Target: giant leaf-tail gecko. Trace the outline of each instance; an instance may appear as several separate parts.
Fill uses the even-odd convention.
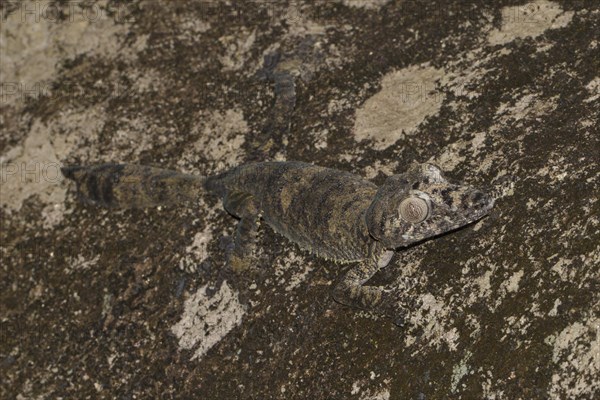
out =
[[[127,164],[107,164],[89,167],[67,166],[62,169],[64,176],[75,181],[81,198],[86,202],[113,208],[139,208],[190,202],[205,194],[217,196],[222,200],[225,210],[239,219],[227,261],[232,269],[241,270],[252,263],[258,228],[261,219],[275,231],[316,255],[341,263],[354,263],[333,288],[333,297],[338,303],[376,311],[388,301],[388,292],[380,287],[365,285],[371,277],[390,262],[394,251],[458,228],[480,219],[490,211],[494,202],[491,196],[473,187],[449,183],[439,168],[432,164],[414,164],[406,172],[388,177],[380,187],[358,175],[343,171],[300,162],[263,162],[243,164],[223,173],[208,177],[196,176],[153,167]]]

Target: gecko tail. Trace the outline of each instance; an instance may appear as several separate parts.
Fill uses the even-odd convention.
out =
[[[144,208],[165,205],[172,205],[196,201],[205,191],[204,185],[206,178],[148,166],[125,164],[103,164],[89,167],[72,165],[61,168],[62,176],[75,181],[80,199],[84,202],[110,208]]]

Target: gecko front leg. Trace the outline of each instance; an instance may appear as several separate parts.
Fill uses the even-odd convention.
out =
[[[223,201],[224,208],[230,213],[240,219],[237,225],[234,236],[233,245],[227,252],[227,262],[230,268],[236,272],[240,272],[248,268],[254,258],[254,254],[258,233],[260,215],[254,199],[250,194],[242,192],[233,192],[226,195]]]
[[[333,296],[336,301],[342,304],[358,308],[370,310],[375,309],[383,303],[386,291],[380,287],[364,285],[374,274],[389,263],[393,255],[393,251],[380,248],[376,243],[370,250],[370,256],[359,264],[350,269],[336,285],[333,291]]]

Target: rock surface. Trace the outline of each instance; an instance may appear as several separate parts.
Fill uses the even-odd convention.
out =
[[[1,399],[103,398],[420,399],[441,398],[538,399],[592,398],[600,395],[600,133],[598,129],[600,102],[599,50],[600,4],[596,1],[464,1],[448,6],[446,1],[319,1],[314,3],[143,1],[126,2],[3,2],[0,35],[1,289],[0,333]],[[110,212],[81,205],[58,172],[59,163],[131,162],[149,164],[209,175],[244,161],[260,145],[277,99],[272,83],[260,77],[266,55],[282,54],[278,72],[295,80],[295,98],[286,137],[273,137],[267,152],[272,158],[307,161],[363,174],[376,182],[416,161],[437,162],[452,178],[480,186],[492,185],[511,175],[492,216],[471,227],[399,252],[373,283],[404,290],[422,301],[407,327],[335,304],[328,291],[343,267],[310,256],[266,228],[260,233],[261,265],[246,277],[224,272],[224,245],[235,224],[210,198],[193,207]]]

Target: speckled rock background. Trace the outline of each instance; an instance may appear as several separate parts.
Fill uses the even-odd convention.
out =
[[[596,1],[419,1],[354,0],[305,2],[134,1],[130,2],[2,2],[1,45],[0,160],[1,164],[0,397],[4,399],[187,398],[220,399],[547,399],[588,399],[600,395],[600,203],[599,60],[600,4]],[[272,84],[261,73],[265,55],[282,53],[280,69],[295,78],[297,98],[287,137],[272,137],[271,158],[308,161],[361,174],[377,182],[417,161],[436,161],[455,179],[481,186],[504,184],[493,215],[476,225],[399,252],[373,283],[403,290],[422,300],[405,327],[334,303],[328,291],[343,267],[312,257],[270,231],[262,229],[260,263],[254,273],[239,277],[224,270],[223,248],[235,222],[210,198],[193,207],[110,212],[81,205],[56,168],[62,163],[132,162],[149,164],[209,175],[244,161],[261,142],[277,101]]]

